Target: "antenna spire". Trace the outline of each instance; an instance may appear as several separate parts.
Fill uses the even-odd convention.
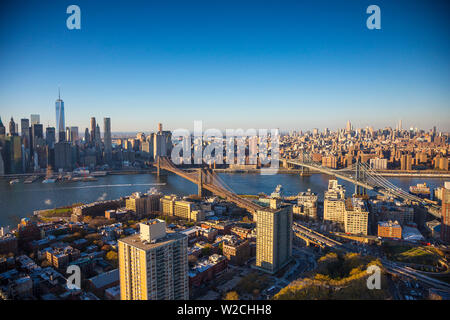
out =
[[[58,85],[58,98],[60,101],[60,88]]]

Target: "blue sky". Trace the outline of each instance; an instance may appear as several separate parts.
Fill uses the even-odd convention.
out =
[[[42,124],[55,126],[55,102],[59,85],[65,103],[66,125],[80,126],[80,133],[88,126],[90,117],[111,117],[113,131],[146,131],[155,129],[158,122],[162,122],[167,129],[192,128],[194,120],[203,120],[204,128],[279,128],[283,129],[342,128],[349,119],[357,128],[371,125],[376,128],[395,125],[400,118],[404,127],[415,126],[428,129],[435,125],[442,131],[450,131],[450,61],[449,21],[450,6],[448,1],[311,0],[307,1],[223,1],[207,0],[171,1],[28,0],[2,1],[0,7],[0,115],[4,123],[12,116],[17,120],[39,112]],[[366,7],[376,3],[381,9],[381,30],[367,30],[366,25]],[[76,3],[81,9],[81,30],[68,30],[66,26],[66,7]]]

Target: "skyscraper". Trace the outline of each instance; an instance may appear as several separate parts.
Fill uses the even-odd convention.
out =
[[[111,122],[110,118],[106,117],[104,119],[104,145],[105,155],[107,163],[111,162],[112,154],[112,149],[111,130]]]
[[[154,139],[153,143],[154,149],[153,153],[155,158],[159,156],[166,156],[167,154],[166,143],[166,139],[163,133],[164,132],[157,132],[157,133],[153,135]]]
[[[71,126],[70,129],[70,140],[73,144],[76,143],[79,138],[79,136],[78,127],[76,126]]]
[[[101,142],[101,134],[99,125],[97,123],[95,131],[95,143],[99,145]]]
[[[39,139],[43,139],[43,125],[41,124],[33,124],[32,127],[32,131],[31,138],[32,146],[33,150],[35,148],[37,144]]]
[[[6,133],[6,129],[1,120],[1,116],[0,119],[0,135],[5,135]]]
[[[157,155],[158,156],[165,156],[170,155],[170,153],[172,149],[172,135],[171,131],[165,131],[161,130],[163,129],[161,122],[158,125],[158,132],[152,135],[153,137],[153,155],[156,160]]]
[[[3,158],[1,151],[1,147],[0,149],[0,175],[4,175],[5,173],[4,163]]]
[[[258,210],[256,214],[256,228],[257,234],[256,241],[256,268],[263,271],[271,274],[275,273],[287,264],[291,260],[292,254],[292,206],[288,205],[280,205],[280,199],[270,199],[270,208],[262,210]]]
[[[22,151],[21,138],[15,134],[6,137],[5,154],[5,163],[6,161],[5,169],[5,173],[15,174],[23,172]]]
[[[58,142],[63,141],[64,141],[65,133],[65,128],[64,107],[64,103],[59,94],[59,96],[55,103],[56,109],[56,134],[58,141]]]
[[[55,158],[55,169],[59,170],[60,169],[64,169],[62,170],[68,171],[72,170],[72,151],[71,144],[68,142],[59,142],[55,144],[54,154]]]
[[[25,148],[29,148],[30,141],[29,130],[30,124],[29,119],[24,118],[22,119],[21,120],[21,135],[23,143],[25,147]]]
[[[53,127],[47,127],[46,130],[46,143],[49,148],[52,149],[55,147],[56,136],[55,133],[55,128]]]
[[[40,124],[40,115],[38,114],[31,114],[30,117],[30,121],[31,119],[30,125],[33,126],[35,124]]]
[[[15,122],[14,121],[12,116],[9,124],[9,132],[10,136],[12,136],[17,135],[16,130]]]
[[[189,298],[188,270],[188,257],[187,248],[188,240],[186,235],[176,232],[166,232],[166,225],[164,221],[155,219],[144,223],[140,223],[140,233],[118,240],[119,250],[120,293],[122,300],[185,300]]]
[[[91,127],[90,134],[90,142],[93,143],[95,142],[96,132],[95,134],[96,128],[96,121],[95,117],[91,117],[90,124],[90,129]]]
[[[346,130],[347,132],[351,132],[352,130],[352,126],[350,120],[347,121]]]
[[[85,129],[85,133],[84,137],[85,143],[89,143],[90,142],[90,138],[89,129],[87,128]]]

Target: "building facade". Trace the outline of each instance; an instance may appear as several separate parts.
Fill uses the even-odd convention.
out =
[[[450,243],[450,183],[446,182],[443,190],[442,201],[442,214],[441,235],[441,240]]]
[[[277,272],[291,260],[292,254],[292,210],[291,206],[282,206],[276,201],[271,203],[271,207],[264,210],[258,210],[256,214],[257,215],[256,258],[256,268],[272,274]]]
[[[122,300],[187,300],[189,296],[188,255],[187,251],[188,239],[186,235],[174,232],[166,233],[166,225],[164,221],[155,219],[148,222],[140,224],[140,234],[136,234],[119,240],[119,261],[120,283],[120,292]]]

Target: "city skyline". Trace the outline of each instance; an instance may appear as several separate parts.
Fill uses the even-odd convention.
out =
[[[341,130],[350,131],[356,131],[360,129],[365,129],[370,128],[376,131],[390,128],[394,130],[410,130],[427,132],[428,130],[445,133],[449,132],[449,129],[443,129],[439,128],[435,125],[431,125],[430,128],[414,126],[409,126],[404,124],[402,119],[399,119],[392,123],[376,127],[370,124],[363,126],[355,126],[351,120],[347,120],[344,124],[337,124],[331,127],[325,127],[281,128],[279,127],[274,129],[279,129],[281,133],[304,132],[302,133],[318,131],[318,133],[322,133],[326,130],[332,132],[336,132]],[[103,136],[106,125],[108,128],[108,132],[115,135],[122,134],[126,134],[149,133],[158,132],[161,122],[156,120],[156,122],[154,126],[143,129],[137,129],[125,131],[111,130],[111,117],[107,116],[99,117],[89,116],[91,123],[87,125],[74,126],[69,122],[63,131],[64,134],[66,130],[71,128],[88,129],[90,133],[95,130],[100,125],[95,123],[97,118],[104,120],[104,126],[99,128],[102,138]],[[56,125],[52,125],[50,122],[45,126],[45,124],[40,122],[40,114],[31,114],[31,115],[18,118],[12,117],[8,119],[16,119],[15,123],[17,128],[16,133],[20,133],[22,131],[21,127],[17,127],[19,122],[23,120],[27,120],[33,123],[41,123],[45,128],[49,127],[58,128],[58,113],[59,115],[58,103],[62,103],[62,118],[64,123],[64,102],[58,94],[58,98],[56,101]],[[179,129],[186,129],[193,134],[194,122],[191,124],[186,123],[186,125],[179,128],[167,128],[171,131]],[[203,125],[203,131],[209,129],[217,129],[221,130],[226,129],[253,129],[255,128],[244,127],[218,128],[204,127]],[[0,119],[2,119],[2,114],[0,114]],[[95,128],[91,128],[93,124]],[[6,133],[10,133],[8,129]],[[33,121],[33,118],[38,119]]]
[[[162,120],[169,129],[183,128],[186,123],[201,119],[209,128],[280,128],[289,129],[336,128],[350,119],[355,127],[376,127],[393,126],[401,118],[405,127],[432,128],[435,124],[442,132],[450,129],[448,86],[450,82],[448,58],[450,47],[443,39],[448,37],[449,23],[444,13],[448,11],[449,3],[441,2],[432,5],[416,1],[378,2],[382,13],[382,30],[368,30],[365,25],[367,4],[355,1],[314,3],[306,2],[286,2],[281,6],[271,1],[258,8],[231,1],[226,4],[203,2],[189,3],[139,3],[132,7],[120,3],[113,7],[104,8],[99,2],[78,1],[82,16],[82,30],[68,30],[65,24],[67,17],[65,4],[56,4],[45,1],[26,1],[27,11],[20,10],[21,1],[17,1],[4,8],[1,21],[0,66],[4,72],[0,76],[0,114],[6,119],[20,119],[39,112],[43,125],[55,126],[54,105],[56,88],[61,86],[64,99],[66,122],[72,126],[87,127],[85,117],[120,119],[113,124],[115,132],[147,130]]]

